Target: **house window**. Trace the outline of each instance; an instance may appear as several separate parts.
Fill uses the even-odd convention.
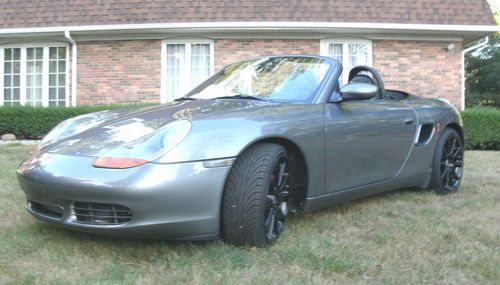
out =
[[[365,65],[372,66],[372,46],[371,41],[359,40],[325,40],[321,42],[321,48],[320,53],[321,55],[330,57],[342,63],[343,67],[343,73],[339,80],[340,84],[341,85],[345,84],[348,80],[349,71],[354,67],[358,65]]]
[[[201,41],[179,42],[166,41],[163,45],[162,50],[162,102],[171,101],[184,95],[214,73],[213,52],[213,43],[209,41]]]
[[[0,105],[9,106],[21,105],[40,106],[66,106],[68,99],[67,93],[68,88],[67,79],[67,46],[21,46],[19,47],[0,47],[0,62],[2,65],[0,68]]]

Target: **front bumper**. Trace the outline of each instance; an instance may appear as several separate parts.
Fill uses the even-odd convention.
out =
[[[219,234],[221,199],[225,182],[230,166],[209,168],[204,167],[203,161],[167,164],[149,163],[138,167],[126,169],[112,169],[96,168],[92,166],[93,157],[80,157],[43,153],[24,162],[17,171],[19,184],[27,196],[27,208],[30,213],[39,219],[66,227],[86,232],[126,237],[174,239],[191,240],[217,238]],[[107,224],[83,222],[75,217],[74,202],[116,205],[127,207],[131,210],[131,220],[118,224]]]

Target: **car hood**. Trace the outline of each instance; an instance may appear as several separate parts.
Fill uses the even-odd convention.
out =
[[[255,109],[278,104],[264,101],[241,99],[214,99],[212,100],[181,100],[158,106],[135,109],[121,109],[95,113],[85,116],[85,124],[93,126],[83,131],[56,141],[43,148],[47,152],[67,155],[96,157],[105,156],[118,148],[131,148],[135,145],[154,135],[159,129],[176,120],[184,120],[195,121],[201,119],[221,118],[233,112]]]

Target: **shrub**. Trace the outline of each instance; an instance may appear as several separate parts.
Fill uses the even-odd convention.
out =
[[[462,114],[464,125],[464,129],[466,140],[466,149],[487,150],[500,150],[500,109],[489,107],[478,107],[476,108],[470,108],[465,110]]]
[[[44,108],[36,107],[24,107],[20,106],[12,107],[0,107],[0,135],[8,133],[15,134],[18,139],[40,139],[54,127],[59,123],[69,118],[83,114],[116,108],[131,107],[131,105],[126,106],[120,105],[113,105],[111,106],[86,106],[62,108],[60,107],[48,107]]]
[[[489,107],[487,106],[493,107],[500,108],[500,94],[492,93],[483,93],[471,92],[465,95],[466,102],[466,106],[469,107]]]

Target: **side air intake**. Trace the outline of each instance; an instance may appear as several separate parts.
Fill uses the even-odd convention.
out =
[[[431,140],[434,133],[434,125],[431,123],[422,123],[424,124],[420,124],[419,129],[418,127],[417,134],[415,144],[419,146],[427,145]]]

